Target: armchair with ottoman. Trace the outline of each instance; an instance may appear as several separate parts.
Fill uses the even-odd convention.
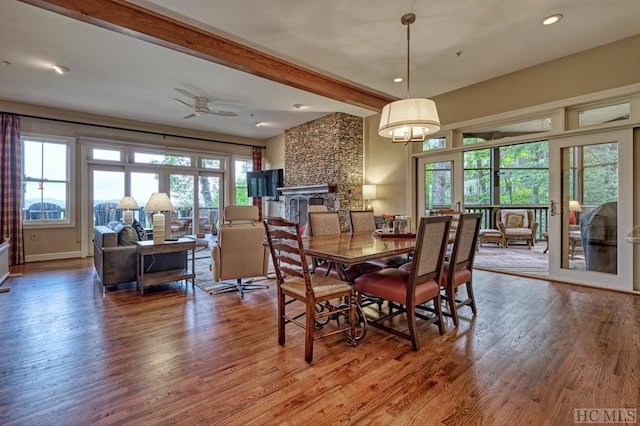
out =
[[[94,226],[94,264],[96,272],[104,288],[111,285],[136,281],[137,275],[137,263],[136,242],[141,239],[146,239],[144,232],[138,232],[142,227],[137,230],[134,226],[118,222],[111,222],[106,226]],[[181,269],[186,267],[186,261],[182,253],[166,253],[153,256],[145,256],[145,271],[154,272],[173,269]]]

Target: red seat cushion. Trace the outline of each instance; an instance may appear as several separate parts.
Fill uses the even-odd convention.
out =
[[[469,282],[472,278],[472,272],[466,268],[462,270],[455,271],[454,276],[454,287],[457,287],[465,283]],[[449,272],[450,262],[444,262],[443,269],[442,278],[442,282],[443,286],[446,285],[446,280]]]
[[[355,287],[356,291],[396,302],[400,304],[405,304],[407,295],[407,284],[409,277],[409,273],[400,269],[394,268],[383,269],[383,270],[363,275],[355,279]],[[419,304],[429,300],[437,296],[439,292],[440,287],[433,279],[416,285],[416,294],[415,305]]]

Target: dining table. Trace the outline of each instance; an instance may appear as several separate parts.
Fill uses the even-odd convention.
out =
[[[346,274],[340,272],[364,262],[385,257],[412,253],[415,248],[416,239],[414,234],[383,235],[378,232],[364,231],[366,232],[342,233],[338,235],[308,236],[301,238],[306,256],[316,258],[335,263],[338,267],[339,274],[347,281]],[[357,325],[355,338],[358,342],[366,336],[368,326],[365,314],[360,303],[356,302],[356,309]],[[338,323],[341,318],[337,317]]]
[[[343,233],[336,235],[310,236],[303,237],[303,245],[306,255],[336,263],[345,268],[375,259],[404,254],[413,253],[415,246],[415,236],[399,234],[395,236],[383,236],[375,232],[365,231],[366,232]]]

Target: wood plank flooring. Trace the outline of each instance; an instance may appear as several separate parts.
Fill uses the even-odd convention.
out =
[[[640,407],[640,297],[624,294],[478,271],[474,274],[479,313],[474,319],[469,310],[462,310],[459,330],[447,319],[447,332],[441,337],[434,326],[421,329],[421,352],[413,353],[409,342],[372,328],[357,348],[349,348],[339,335],[316,341],[313,365],[303,361],[303,330],[289,325],[286,346],[277,345],[275,286],[246,293],[243,301],[235,292],[212,296],[200,290],[173,284],[152,287],[140,297],[133,283],[111,287],[106,295],[95,281],[91,258],[29,264],[21,269],[24,275],[6,280],[11,292],[0,294],[0,425],[175,424],[193,425],[408,424],[559,425],[574,424],[574,408]]]

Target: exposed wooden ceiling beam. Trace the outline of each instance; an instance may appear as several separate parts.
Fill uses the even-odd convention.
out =
[[[385,104],[397,99],[380,93],[324,75],[225,38],[122,0],[19,0],[32,5],[161,46],[181,52],[322,96],[379,112]]]

